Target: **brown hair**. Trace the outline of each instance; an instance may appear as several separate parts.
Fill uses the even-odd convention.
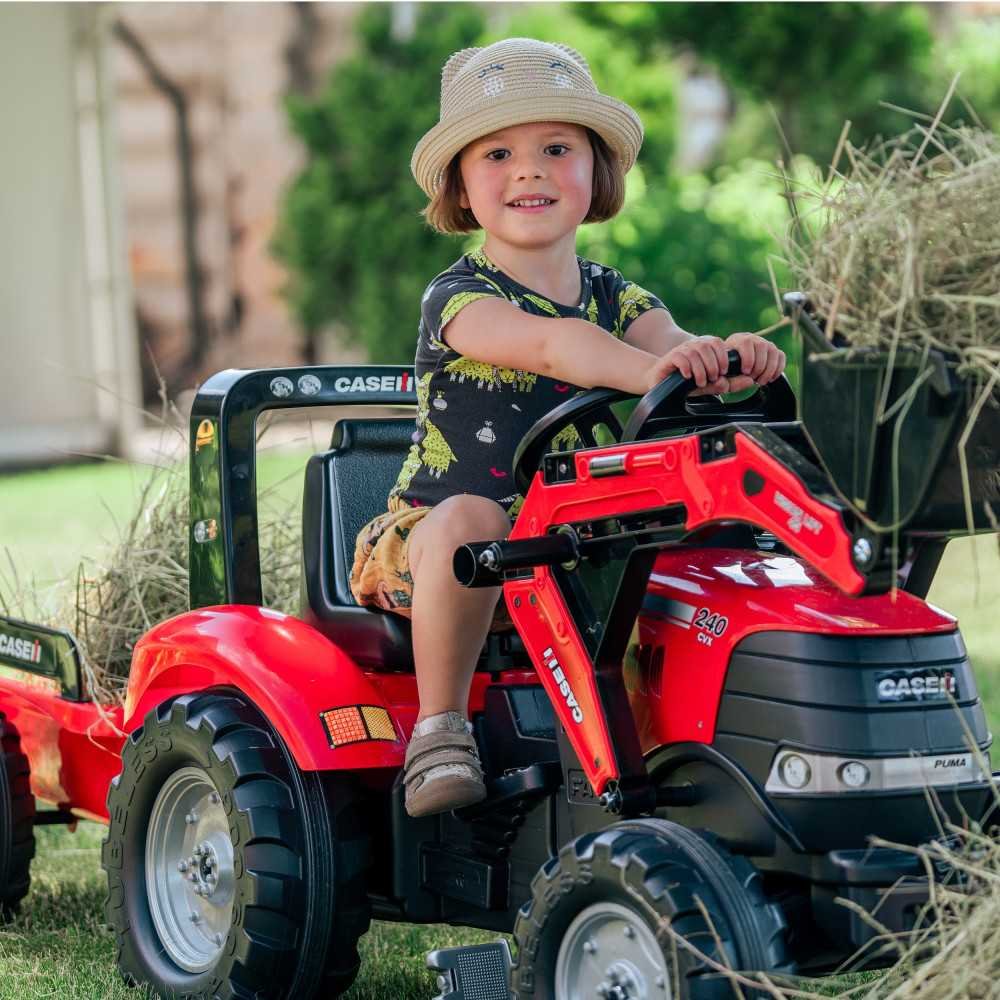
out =
[[[587,126],[586,130],[591,144],[594,159],[592,201],[584,223],[605,221],[615,216],[621,209],[624,201],[625,181],[620,161],[611,151],[604,139]],[[449,235],[468,233],[481,228],[472,211],[461,207],[460,200],[462,189],[459,153],[454,156],[446,169],[443,181],[422,213],[428,224],[438,232]]]

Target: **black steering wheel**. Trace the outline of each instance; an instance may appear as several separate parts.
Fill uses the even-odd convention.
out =
[[[609,427],[621,443],[635,442],[674,431],[699,430],[736,422],[782,422],[797,419],[796,397],[784,374],[743,400],[725,404],[720,396],[686,398],[696,385],[694,380],[675,371],[641,398],[624,429],[609,407],[612,403],[635,397],[632,393],[606,388],[595,388],[584,392],[558,406],[534,424],[520,442],[514,456],[513,473],[515,484],[520,493],[525,494],[554,437],[567,426],[574,426],[586,447],[597,447],[593,429],[600,425]],[[730,350],[727,378],[741,374],[741,360],[737,351]]]

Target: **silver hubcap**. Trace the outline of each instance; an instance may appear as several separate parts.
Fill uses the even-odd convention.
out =
[[[166,781],[152,808],[146,840],[146,879],[148,900],[154,925],[167,954],[180,967],[190,972],[202,972],[212,967],[220,955],[231,926],[235,887],[234,856],[228,821],[220,797],[205,771],[193,766],[178,770]]]
[[[557,956],[555,979],[557,1000],[668,1000],[671,996],[666,961],[653,933],[634,911],[623,905],[609,902],[595,904],[583,910],[567,928]]]

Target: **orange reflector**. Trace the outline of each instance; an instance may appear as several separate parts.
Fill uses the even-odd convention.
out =
[[[373,706],[361,706],[362,714],[370,735],[372,739],[395,741],[396,735],[392,721],[388,713],[384,708]]]
[[[360,705],[344,707],[325,711],[320,713],[331,747],[372,740],[396,741],[397,737],[391,718],[386,710],[379,706]]]

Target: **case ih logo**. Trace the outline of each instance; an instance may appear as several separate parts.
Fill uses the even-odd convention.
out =
[[[42,648],[38,640],[29,640],[15,637],[0,631],[0,653],[24,662],[35,664],[40,663]]]
[[[774,504],[788,516],[787,526],[798,535],[804,527],[814,535],[818,535],[822,529],[822,523],[806,512],[801,507],[779,491],[775,489],[774,498]]]
[[[542,654],[546,666],[550,669],[569,708],[573,719],[578,724],[583,721],[583,714],[560,665],[554,655],[553,651],[550,646]]]
[[[398,376],[388,375],[379,376],[375,375],[350,377],[338,377],[333,384],[335,392],[347,394],[362,392],[412,392],[414,380],[409,372],[404,372]]]
[[[903,671],[887,674],[877,674],[878,701],[883,702],[945,700],[949,695],[957,699],[958,695],[957,681],[952,671],[938,671],[910,672]]]

